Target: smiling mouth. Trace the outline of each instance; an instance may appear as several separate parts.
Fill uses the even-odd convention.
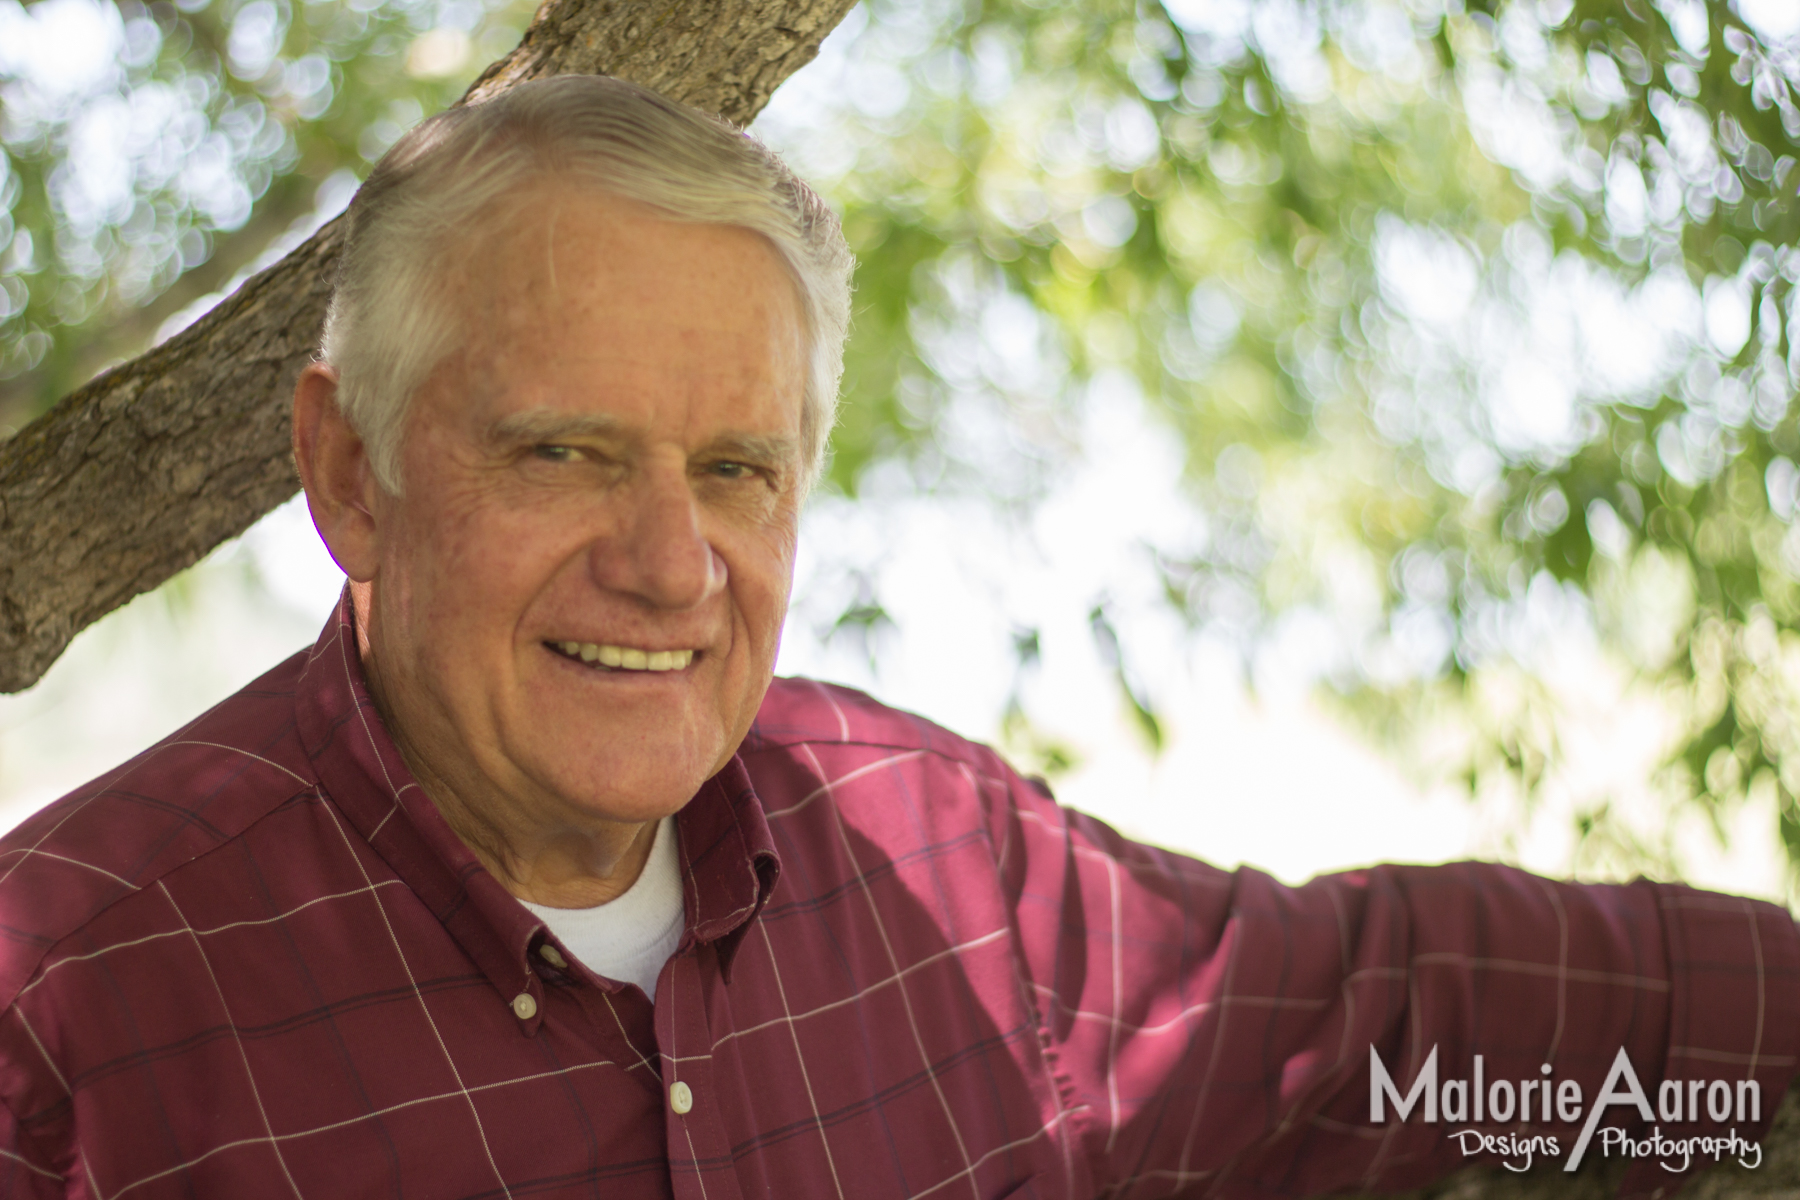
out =
[[[564,657],[595,667],[619,671],[664,672],[684,670],[692,663],[696,650],[669,650],[651,651],[614,645],[561,641],[544,643],[548,648]]]

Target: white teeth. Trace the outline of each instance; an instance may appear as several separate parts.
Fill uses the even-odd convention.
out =
[[[639,671],[663,672],[686,669],[692,662],[695,650],[651,651],[603,644],[562,641],[553,644],[567,656],[611,668]]]

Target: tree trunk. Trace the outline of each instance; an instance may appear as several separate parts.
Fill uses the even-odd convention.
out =
[[[128,600],[162,583],[290,497],[298,487],[289,451],[289,402],[295,378],[317,346],[342,230],[335,219],[278,264],[256,276],[187,330],[145,354],[93,379],[0,447],[0,692],[20,691],[36,681],[80,630]],[[484,71],[464,100],[486,99],[520,82],[561,73],[605,73],[628,79],[746,125],[781,82],[813,56],[854,0],[547,0],[516,50]]]

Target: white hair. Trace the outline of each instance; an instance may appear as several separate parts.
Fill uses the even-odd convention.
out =
[[[836,217],[822,200],[756,139],[724,121],[617,78],[568,75],[518,85],[490,100],[445,111],[409,131],[380,160],[350,206],[346,238],[324,327],[321,356],[339,372],[339,406],[365,443],[376,478],[390,494],[401,491],[399,438],[410,397],[458,341],[457,313],[439,267],[454,236],[477,226],[502,201],[541,181],[592,189],[649,205],[674,221],[742,227],[765,236],[792,274],[799,295],[808,359],[802,399],[803,491],[816,479],[834,417],[850,310],[850,276],[854,264]]]

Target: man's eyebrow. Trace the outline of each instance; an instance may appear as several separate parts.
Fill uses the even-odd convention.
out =
[[[502,445],[545,443],[584,438],[623,440],[636,436],[626,422],[608,414],[559,412],[552,410],[529,410],[506,416],[494,422],[488,433],[489,441]],[[785,436],[727,432],[707,444],[700,453],[708,457],[775,465],[788,465],[799,458],[799,439]]]
[[[725,434],[705,446],[703,453],[707,456],[729,460],[743,460],[750,464],[788,465],[799,458],[799,441],[792,437],[746,434]]]
[[[493,423],[488,432],[489,441],[502,444],[541,443],[574,438],[597,438],[618,439],[627,435],[626,424],[615,417],[605,414],[564,413],[551,410],[529,410],[505,416]]]

